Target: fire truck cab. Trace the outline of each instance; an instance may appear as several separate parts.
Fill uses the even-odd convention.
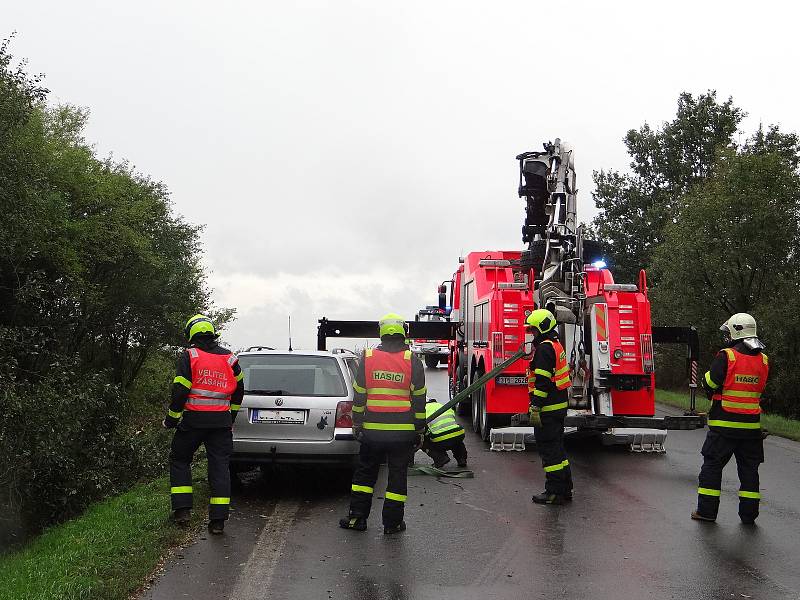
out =
[[[525,341],[525,318],[534,307],[534,298],[529,288],[528,275],[512,270],[506,263],[520,259],[520,251],[487,251],[468,253],[454,275],[451,290],[452,320],[458,322],[457,339],[451,341],[449,367],[451,396],[514,354]],[[512,414],[527,412],[528,406],[527,378],[526,374],[527,360],[520,359],[459,405],[459,413],[464,414],[470,409],[473,429],[487,439],[491,428],[509,424]]]
[[[441,339],[411,338],[410,349],[423,360],[426,366],[431,369],[435,368],[440,364],[447,364],[449,352],[449,340],[445,339]],[[420,310],[415,317],[415,322],[444,322],[449,321],[448,312],[446,308],[435,306],[429,306]]]

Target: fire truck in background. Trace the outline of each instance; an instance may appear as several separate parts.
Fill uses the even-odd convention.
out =
[[[642,270],[636,283],[617,283],[602,259],[600,243],[585,239],[583,228],[577,225],[574,152],[558,139],[545,145],[543,152],[527,152],[518,156],[520,174],[519,195],[526,200],[526,219],[521,233],[526,250],[472,252],[463,257],[450,282],[439,288],[439,306],[444,309],[449,285],[450,320],[457,325],[455,340],[450,340],[448,363],[451,397],[513,355],[526,340],[525,319],[535,307],[548,308],[557,318],[559,335],[570,363],[572,383],[567,421],[568,430],[601,434],[605,443],[627,443],[635,450],[662,451],[667,429],[692,429],[704,426],[704,418],[693,411],[682,416],[655,417],[654,343],[680,343],[689,346],[687,362],[691,374],[690,391],[693,408],[696,388],[697,335],[693,327],[652,327],[646,276]],[[517,360],[458,406],[458,413],[471,415],[472,427],[485,440],[492,438],[494,449],[521,449],[532,437],[532,428],[527,428],[528,396],[526,371],[530,357]]]
[[[410,349],[422,359],[427,367],[432,369],[437,367],[440,364],[447,364],[449,353],[449,340],[445,339],[434,340],[422,338],[412,338],[411,342]],[[447,307],[432,306],[428,306],[420,310],[415,317],[415,322],[444,322],[449,321],[449,312]]]

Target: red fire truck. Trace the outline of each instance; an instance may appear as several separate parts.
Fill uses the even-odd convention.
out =
[[[535,308],[546,307],[557,316],[559,334],[570,364],[572,381],[567,421],[568,431],[599,432],[606,443],[630,443],[634,449],[662,451],[667,429],[691,429],[704,426],[702,417],[692,413],[679,417],[655,418],[654,342],[688,344],[692,400],[696,386],[697,332],[691,327],[652,328],[646,277],[642,270],[637,283],[617,283],[601,258],[599,243],[584,239],[582,228],[576,226],[575,174],[572,151],[558,141],[544,145],[544,152],[530,152],[517,156],[520,163],[520,197],[526,198],[526,219],[522,234],[527,250],[472,252],[463,257],[450,282],[451,321],[457,324],[455,339],[450,342],[449,370],[451,397],[497,365],[511,357],[526,341],[525,318]],[[526,371],[528,359],[518,359],[459,405],[459,414],[471,413],[473,429],[488,441],[496,431],[499,449],[504,449],[505,434],[517,435],[516,450],[533,429],[509,426],[524,424],[529,404]],[[440,306],[447,300],[440,285]]]
[[[449,353],[449,339],[437,339],[413,338],[411,341],[410,349],[422,359],[427,367],[432,369],[437,367],[440,364],[447,364]],[[415,322],[445,322],[449,321],[446,309],[435,306],[428,306],[424,309],[419,310],[415,318]]]

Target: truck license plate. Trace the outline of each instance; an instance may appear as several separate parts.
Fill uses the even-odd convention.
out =
[[[498,376],[495,380],[496,384],[503,385],[527,385],[527,376]]]
[[[288,424],[303,424],[305,420],[304,415],[305,411],[299,410],[286,410],[264,409],[254,409],[252,412],[252,423]]]

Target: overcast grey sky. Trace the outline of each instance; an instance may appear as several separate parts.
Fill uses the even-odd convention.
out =
[[[716,89],[722,99],[730,95],[749,113],[746,128],[777,121],[785,130],[800,131],[797,33],[798,9],[790,2],[502,2],[433,1],[229,2],[39,2],[3,2],[0,37],[18,31],[12,53],[29,59],[29,70],[46,74],[52,102],[70,102],[92,110],[88,136],[102,157],[111,152],[169,186],[176,210],[192,222],[205,224],[205,260],[216,304],[238,308],[238,319],[224,337],[233,348],[258,343],[285,345],[287,314],[292,313],[295,345],[313,348],[318,317],[371,319],[393,310],[412,318],[418,307],[435,302],[436,285],[454,272],[460,252],[520,248],[524,203],[517,196],[516,154],[559,136],[574,146],[579,177],[579,212],[584,221],[596,213],[591,198],[593,170],[628,167],[622,139],[628,129],[672,119],[679,92]]]

